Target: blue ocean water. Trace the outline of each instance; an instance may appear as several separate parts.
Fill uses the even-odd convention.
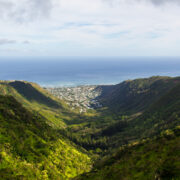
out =
[[[66,58],[68,57],[54,58],[49,57],[43,58],[22,58],[4,58],[0,57],[0,80],[24,80],[38,83],[42,86],[50,86],[54,87],[65,86],[90,85],[109,84],[116,84],[129,79],[133,79],[154,76],[158,75],[165,76],[180,76],[180,57],[138,57],[134,58],[102,57],[79,57],[81,58],[76,57]]]

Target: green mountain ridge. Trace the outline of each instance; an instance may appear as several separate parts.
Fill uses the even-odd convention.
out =
[[[47,96],[47,93],[40,91],[40,89],[37,85],[33,83],[28,83],[19,81],[16,81],[8,83],[8,85],[14,88],[17,92],[23,96],[28,100],[31,102],[35,101],[39,103],[39,104],[43,104],[53,108],[62,108],[62,106],[61,104],[57,102],[53,99]]]
[[[77,111],[72,111],[65,102],[56,98],[35,83],[31,83],[24,81],[0,81],[0,175],[1,179],[69,179],[73,178],[78,179],[113,179],[174,179],[179,179],[179,174],[178,153],[180,149],[179,144],[180,108],[180,78],[161,77],[157,76],[155,77],[126,81],[117,85],[109,86],[99,86],[99,88],[103,88],[103,92],[99,99],[104,105],[104,107],[81,114]],[[151,167],[146,167],[147,163]]]
[[[64,101],[58,99],[53,96],[38,85],[37,84],[24,81],[3,81],[1,82],[0,83],[0,94],[5,95],[10,95],[12,96],[26,108],[29,110],[42,116],[46,119],[49,125],[55,128],[59,128],[66,127],[66,123],[63,121],[68,121],[72,119],[75,115],[76,117],[76,113],[71,110]]]
[[[171,91],[174,88],[178,88],[180,78],[161,77],[157,76],[158,77],[154,77],[129,81],[124,82],[116,86],[103,86],[106,88],[110,88],[110,90],[107,90],[106,94],[111,94],[111,89],[115,87],[116,89],[116,100],[115,105],[113,103],[112,107],[107,106],[107,108],[97,109],[96,114],[90,117],[85,117],[79,122],[75,121],[67,127],[68,132],[64,133],[66,136],[85,148],[89,150],[95,150],[99,148],[103,150],[110,150],[119,146],[130,143],[139,139],[140,138],[144,138],[158,134],[162,130],[167,129],[169,126],[173,128],[176,123],[180,122],[176,119],[175,123],[171,122],[166,127],[166,121],[164,121],[157,116],[156,115],[157,122],[153,121],[152,124],[151,112],[149,117],[147,116],[147,112],[149,108],[158,102],[160,98],[164,96],[166,98],[167,93]],[[142,87],[149,90],[142,93],[138,93],[141,88],[142,91]],[[141,111],[139,111],[139,107],[135,105],[141,103]],[[178,103],[178,99],[174,98],[173,101]],[[123,106],[122,110],[118,110],[120,106]],[[131,108],[127,112],[127,106]],[[121,105],[116,107],[117,102]],[[167,108],[162,104],[162,108]],[[175,109],[176,104],[171,111]],[[107,97],[112,98],[111,95]],[[166,105],[168,108],[168,101]],[[134,93],[132,95],[132,89]],[[123,92],[121,96],[120,92]],[[103,95],[98,98],[100,98],[104,95]],[[109,102],[109,99],[106,101]],[[162,113],[166,114],[165,112]]]
[[[123,142],[130,142],[145,138],[151,137],[155,135],[158,135],[163,131],[167,129],[177,127],[180,123],[180,84],[177,85],[177,86],[172,89],[167,93],[159,99],[148,108],[147,108],[143,114],[130,120],[131,121],[120,121],[110,126],[106,129],[102,131],[102,134],[110,137],[110,141],[113,142],[111,146],[116,146],[116,144],[120,144],[123,145]]]
[[[137,113],[138,112],[143,111],[147,108],[153,103],[160,97],[167,93],[170,89],[176,86],[180,81],[180,77],[176,77],[174,78],[158,76],[152,76],[154,77],[138,79],[133,80],[125,81],[119,84],[110,86],[99,86],[102,90],[102,94],[98,99],[103,106],[106,106],[114,112],[118,113],[127,114]]]

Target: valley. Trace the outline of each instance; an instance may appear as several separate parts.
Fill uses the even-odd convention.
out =
[[[0,81],[0,175],[1,179],[48,179],[66,180],[70,179],[83,180],[90,180],[145,179],[180,179],[180,163],[180,146],[179,142],[180,128],[180,77],[168,77],[154,76],[154,77],[138,79],[123,82],[116,85],[94,86],[83,86],[63,88],[43,88],[36,84],[25,81]]]
[[[180,0],[0,0],[0,180],[180,180],[180,20]]]

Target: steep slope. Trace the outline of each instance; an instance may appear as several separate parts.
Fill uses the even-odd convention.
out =
[[[100,136],[104,136],[108,139],[109,145],[109,146],[114,147],[121,145],[141,139],[154,136],[159,134],[164,130],[173,128],[179,125],[180,125],[180,84],[177,85],[177,86],[172,89],[158,100],[154,103],[141,115],[135,118],[125,120],[121,120],[117,122],[114,123],[108,127],[102,130]]]
[[[132,126],[133,126],[139,127],[140,128],[135,128],[136,133],[137,132],[141,131],[141,137],[142,135],[146,136],[150,136],[153,134],[161,132],[162,130],[175,127],[176,125],[180,125],[180,84],[177,85],[177,86],[172,89],[158,100],[157,101],[157,102],[151,105],[149,109],[146,110],[144,114],[139,117],[134,121],[132,122]]]
[[[179,77],[175,78],[165,77],[155,76],[150,78],[140,79],[125,81],[119,84],[111,86],[100,86],[102,93],[100,97],[98,97],[98,101],[104,106],[109,108],[111,111],[122,114],[131,114],[143,111],[147,108],[153,103],[160,97],[166,93],[172,88],[176,86],[180,81]]]
[[[47,92],[42,88],[36,84],[34,83],[23,81],[0,81],[0,93],[6,95],[10,94],[10,92],[13,96],[13,92],[16,98],[17,93],[18,94],[22,96],[22,97],[28,101],[32,102],[36,102],[53,108],[58,108],[63,107],[63,102],[55,98],[50,94]],[[16,95],[15,93],[16,91]],[[14,92],[13,91],[14,89]]]
[[[41,91],[40,90],[40,86],[39,88],[35,87],[35,84],[31,83],[29,83],[21,81],[16,81],[8,83],[8,85],[12,86],[15,90],[29,101],[31,102],[35,101],[40,104],[43,104],[50,107],[55,108],[62,108],[61,104],[56,101],[53,99],[47,96],[47,92],[45,95],[45,92]]]
[[[75,115],[68,107],[65,102],[56,98],[39,86],[37,84],[23,81],[1,81],[0,84],[0,94],[5,95],[10,95],[12,96],[25,107],[32,111],[32,112],[37,113],[44,117],[47,120],[48,124],[55,128],[62,128],[66,127],[66,123],[63,121],[69,121],[72,117],[72,120]]]
[[[138,144],[134,145],[130,145],[122,148],[112,156],[104,159],[98,162],[98,163],[92,172],[84,175],[80,177],[76,178],[76,180],[119,180],[117,179],[126,180],[139,179],[154,180],[163,179],[167,180],[174,179],[180,179],[180,128],[177,127],[174,131],[170,130],[165,131],[162,135],[155,138],[151,140],[147,140],[143,142],[139,142]]]
[[[87,154],[83,153],[83,151],[78,150],[78,147],[74,145],[69,140],[65,139],[55,130],[48,126],[43,118],[36,114],[36,115],[26,109],[18,102],[11,96],[4,96],[0,95],[0,175],[1,179],[68,179],[89,170],[91,167],[91,161]]]

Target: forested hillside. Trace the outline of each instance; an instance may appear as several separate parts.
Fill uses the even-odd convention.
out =
[[[62,100],[58,99],[36,84],[23,81],[0,81],[0,175],[1,179],[68,179],[72,178],[83,179],[131,179],[167,179],[178,179],[180,166],[179,161],[179,154],[180,149],[179,144],[180,108],[180,78],[160,77],[150,77],[152,78],[139,79],[131,81],[126,81],[117,85],[111,86],[100,86],[97,88],[102,88],[102,93],[98,100],[102,102],[103,107],[82,113],[77,110],[73,110]],[[83,173],[84,175],[78,176]]]
[[[102,93],[100,97],[98,97],[98,99],[102,105],[107,107],[114,112],[124,114],[130,114],[145,110],[146,108],[154,102],[160,97],[165,94],[172,88],[176,86],[180,81],[180,77],[174,78],[157,76],[153,76],[155,77],[141,79],[129,80],[123,82],[119,84],[110,86],[99,86],[101,87],[98,87],[102,89]]]
[[[5,95],[10,95],[12,96],[25,107],[29,110],[40,115],[44,117],[49,125],[56,129],[66,127],[66,125],[65,121],[68,121],[72,119],[76,114],[70,110],[65,102],[56,98],[38,85],[37,84],[23,81],[1,81],[0,84],[0,94]]]
[[[81,150],[71,142],[63,137],[55,130],[48,126],[43,118],[37,115],[32,114],[31,112],[27,110],[11,96],[0,96],[0,175],[1,179],[68,179],[86,171],[88,171],[91,167],[91,161],[87,154]]]
[[[139,142],[134,145],[131,145],[123,147],[111,156],[105,158],[97,163],[91,173],[84,174],[83,176],[76,178],[76,180],[126,180],[139,179],[154,180],[162,179],[169,180],[173,179],[176,180],[180,179],[180,128],[177,128],[173,130],[166,130],[162,135],[152,139],[153,140],[148,140]]]
[[[109,140],[110,144],[114,147],[120,144],[122,145],[139,139],[150,137],[160,134],[162,131],[167,129],[176,127],[176,126],[180,125],[180,84],[177,85],[167,93],[161,97],[154,103],[148,108],[144,111],[144,113],[137,117],[128,120],[121,120],[118,122],[102,130],[101,135],[102,135],[106,136]]]
[[[87,118],[86,123],[82,127],[82,123],[70,125],[66,130],[69,132],[65,132],[70,139],[87,149],[97,150],[99,148],[104,151],[105,150],[110,150],[129,143],[136,141],[140,139],[151,137],[162,133],[160,132],[169,128],[173,128],[180,124],[180,84],[178,83],[175,87],[170,90],[166,94],[161,96],[153,103],[142,113],[128,116],[120,116],[105,112],[104,113],[91,118]]]

